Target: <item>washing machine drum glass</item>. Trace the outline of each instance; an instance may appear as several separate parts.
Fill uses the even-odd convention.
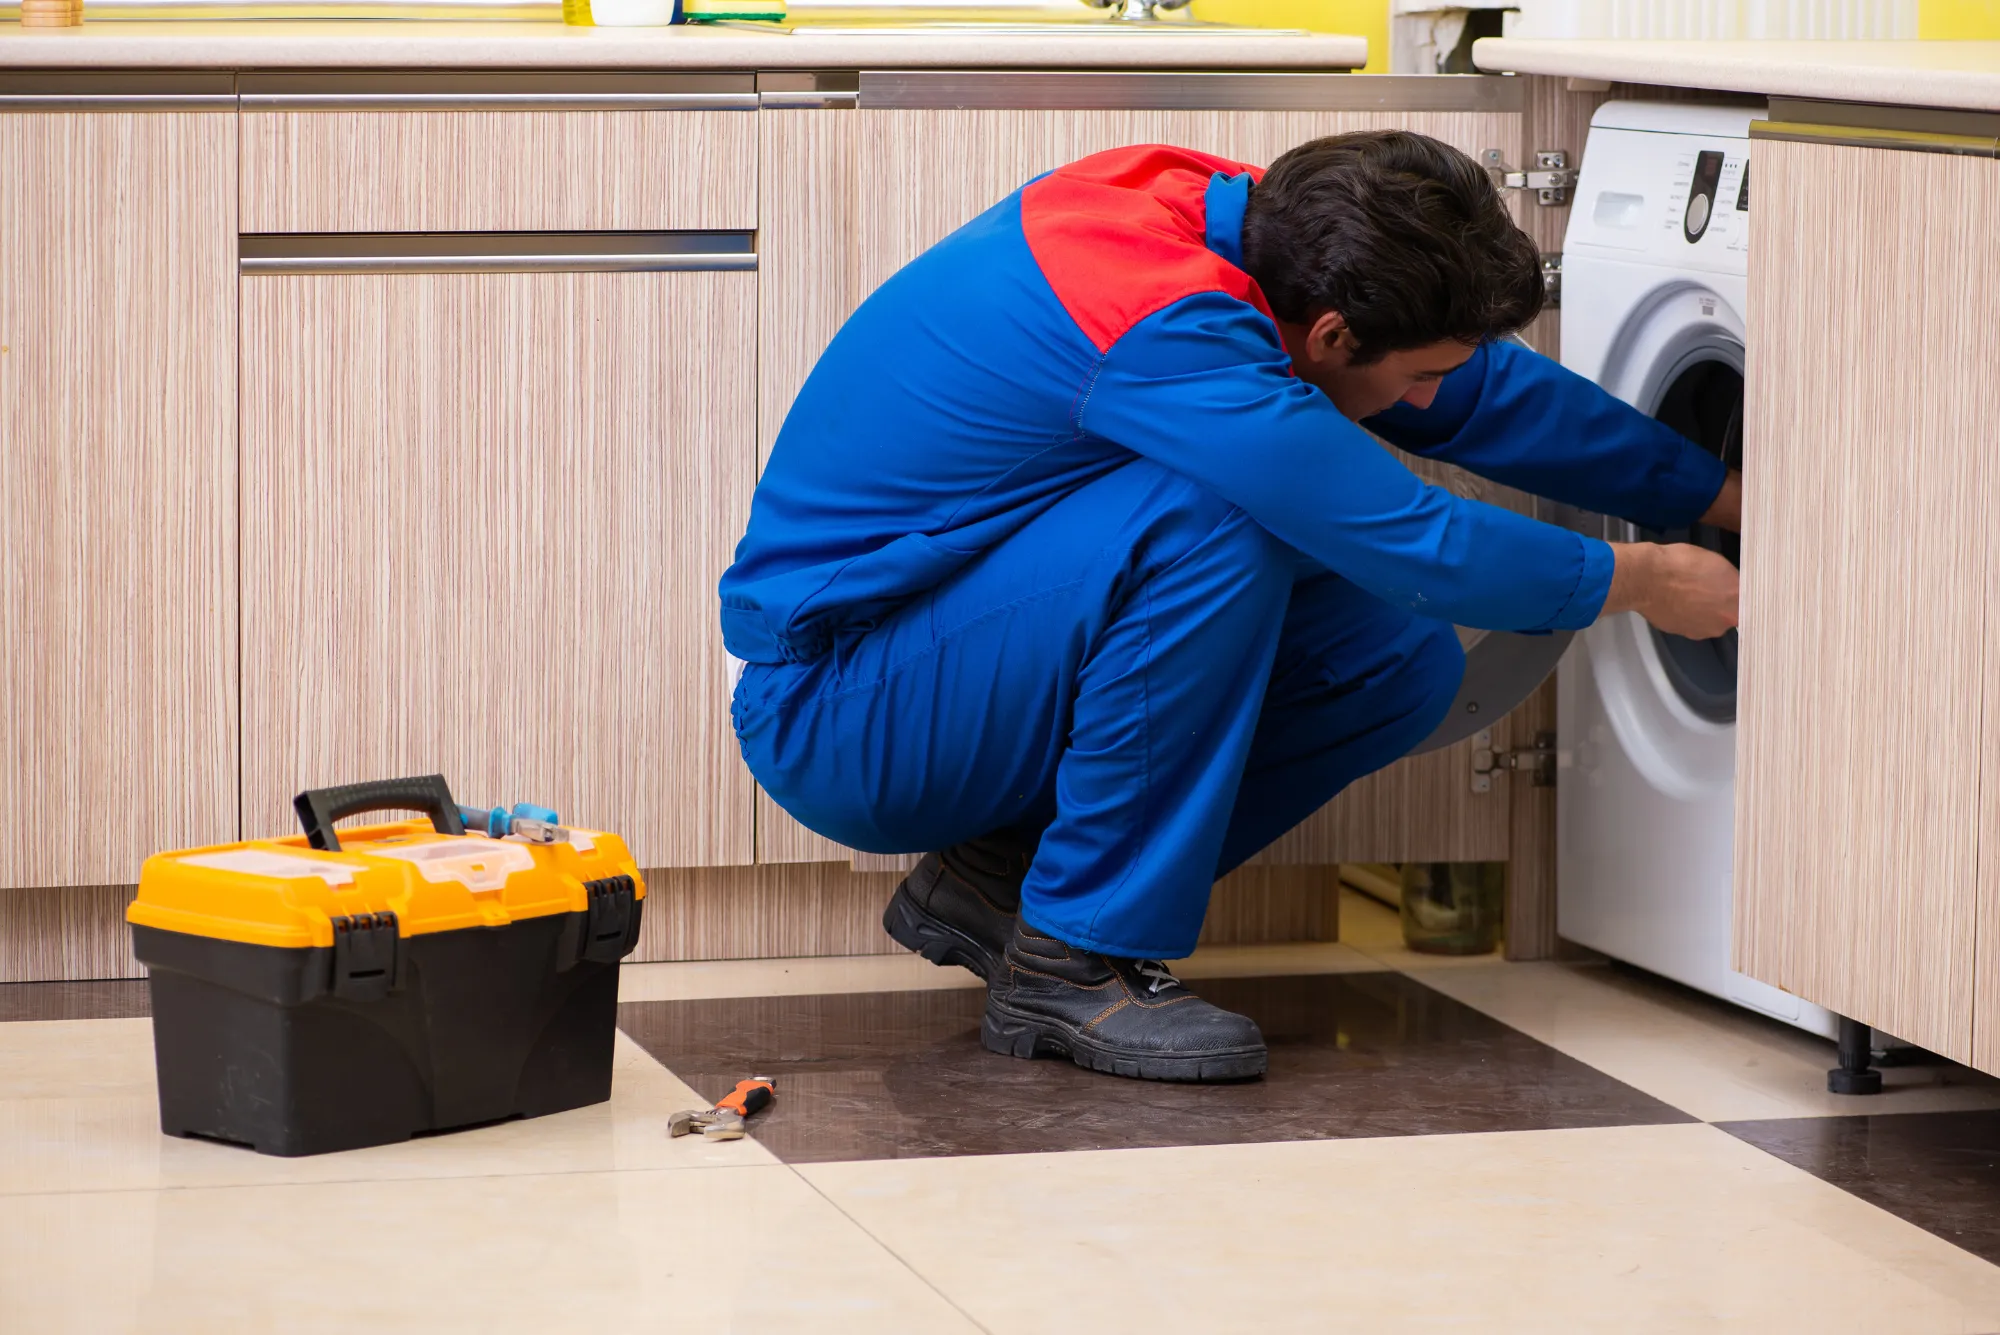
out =
[[[1702,361],[1681,371],[1667,387],[1654,416],[1735,468],[1741,467],[1743,402],[1743,378],[1735,368],[1720,361]],[[1733,722],[1736,710],[1738,638],[1734,629],[1714,639],[1696,640],[1651,629],[1662,665],[1673,689],[1696,714],[1712,722]],[[1663,543],[1691,542],[1722,554],[1734,564],[1741,564],[1738,535],[1700,523],[1689,527],[1665,530],[1640,529],[1644,537]]]

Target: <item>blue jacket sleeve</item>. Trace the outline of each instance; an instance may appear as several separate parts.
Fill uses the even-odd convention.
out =
[[[1723,485],[1727,470],[1721,461],[1667,427],[1548,358],[1515,343],[1484,344],[1467,363],[1444,378],[1432,406],[1421,410],[1403,403],[1366,421],[1365,426],[1402,449],[1449,463],[1521,490],[1658,529],[1685,526],[1703,515]]]
[[[1281,540],[1376,595],[1415,613],[1477,628],[1532,630],[1582,627],[1594,621],[1609,589],[1613,556],[1604,543],[1426,485],[1316,390],[1295,378],[1272,324],[1250,306],[1218,293],[1183,299],[1141,321],[1108,349],[1077,412],[1077,427],[1175,469],[1236,505]]]

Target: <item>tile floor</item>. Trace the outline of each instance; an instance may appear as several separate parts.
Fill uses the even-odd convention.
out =
[[[1340,945],[1217,949],[1187,963],[1205,994],[1257,1016],[1272,1041],[1272,1073],[1262,1084],[1200,1089],[1108,1080],[1056,1061],[1014,1062],[978,1049],[979,992],[970,976],[903,957],[627,967],[613,1100],[596,1108],[363,1151],[290,1161],[158,1134],[145,991],[131,984],[0,986],[0,1332],[803,1331],[1493,1331],[2000,1332],[2000,1083],[1944,1063],[1892,1069],[1888,1093],[1865,1101],[1824,1094],[1830,1045],[1635,973],[1605,966],[1437,960],[1403,951],[1392,914],[1350,899]],[[779,1076],[781,1097],[748,1141],[718,1144],[666,1136],[667,1114],[718,1094],[753,1068]]]

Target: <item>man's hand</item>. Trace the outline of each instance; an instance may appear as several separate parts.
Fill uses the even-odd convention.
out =
[[[1742,489],[1742,473],[1732,468],[1727,474],[1725,482],[1709,508],[1700,519],[1701,523],[1733,532],[1741,533]]]
[[[1738,570],[1719,554],[1691,544],[1613,543],[1614,574],[1601,616],[1634,610],[1660,630],[1692,639],[1711,639],[1738,625]]]

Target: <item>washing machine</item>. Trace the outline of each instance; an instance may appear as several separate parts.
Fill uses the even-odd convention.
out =
[[[1734,797],[1736,634],[1699,642],[1657,631],[1633,613],[1603,619],[1576,638],[1558,671],[1558,923],[1560,935],[1694,988],[1831,1037],[1837,1023],[1830,1013],[1730,968]],[[1741,452],[1748,244],[1752,213],[1747,129],[1762,107],[1611,101],[1593,117],[1563,246],[1562,362],[1737,466]],[[1694,541],[1736,559],[1736,536],[1703,526],[1671,532],[1644,531],[1622,520],[1604,520],[1603,536],[1612,540]]]

